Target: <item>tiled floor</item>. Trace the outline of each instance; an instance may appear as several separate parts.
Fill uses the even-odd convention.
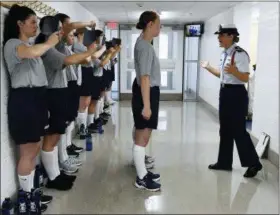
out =
[[[72,191],[60,192],[47,190],[47,193],[54,195],[54,201],[49,205],[48,214],[54,213],[75,214],[119,213],[123,214],[128,213],[165,213],[220,213],[251,214],[278,213],[278,169],[267,161],[263,161],[264,169],[255,179],[243,179],[244,169],[240,167],[240,163],[235,151],[234,169],[232,173],[211,171],[207,169],[208,164],[216,161],[218,149],[218,120],[198,103],[162,102],[159,121],[159,130],[154,132],[147,152],[156,158],[156,171],[161,173],[162,191],[154,193],[137,190],[133,185],[135,178],[135,170],[130,166],[132,148],[131,133],[133,121],[129,103],[115,104],[112,120],[105,128],[105,134],[101,136],[94,136],[94,148],[92,152],[86,152],[82,154],[84,163],[77,175],[78,176]],[[85,144],[81,141],[77,141],[81,145]]]

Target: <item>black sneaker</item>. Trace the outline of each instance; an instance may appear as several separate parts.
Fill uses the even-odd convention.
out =
[[[81,140],[87,139],[86,138],[86,128],[84,124],[81,124],[80,128],[79,129],[79,135]]]
[[[109,119],[111,115],[108,113],[103,112],[103,113],[100,114],[100,117],[104,120],[108,120]]]
[[[155,191],[159,191],[161,187],[162,186],[158,183],[152,180],[148,175],[148,174],[142,179],[141,179],[137,176],[135,184],[136,187],[140,189],[144,189],[155,192]]]
[[[98,124],[94,123],[91,123],[88,127],[87,129],[90,134],[97,133],[98,133],[99,130],[97,129],[99,129]]]
[[[60,173],[60,175],[63,179],[68,180],[72,182],[74,182],[75,181],[77,177],[73,175],[69,175],[65,174],[62,170]]]
[[[48,195],[45,195],[42,190],[38,191],[41,193],[41,203],[44,204],[49,204],[53,199],[53,197]]]
[[[48,180],[47,184],[46,185],[47,188],[54,189],[62,191],[66,191],[71,189],[73,186],[73,182],[69,180],[67,180],[62,176],[60,175],[55,178],[55,179],[51,181],[52,180]]]
[[[67,147],[67,149],[72,150],[78,153],[81,153],[84,149],[81,147],[79,147],[72,143],[71,145]]]
[[[41,211],[42,213],[46,211],[48,207],[47,205],[42,203],[41,206]]]
[[[156,182],[158,182],[160,179],[160,174],[155,174],[149,171],[148,170],[148,174],[147,174],[149,178]]]
[[[75,151],[71,148],[67,148],[67,152],[68,156],[73,157],[79,157],[79,153]]]

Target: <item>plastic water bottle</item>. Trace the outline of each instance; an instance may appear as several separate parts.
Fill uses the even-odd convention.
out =
[[[2,204],[2,214],[5,215],[10,215],[14,214],[14,205],[10,198],[5,198],[5,199]]]
[[[90,136],[91,137],[86,137],[86,151],[92,151],[92,147],[93,143],[92,142],[92,137]]]
[[[21,215],[28,215],[28,211],[29,213],[27,206],[27,199],[26,192],[25,192],[22,190],[19,191],[18,200],[18,214]]]
[[[35,188],[42,188],[44,184],[44,178],[42,169],[40,165],[37,165],[36,167],[34,181],[35,182],[34,185]]]
[[[98,130],[99,134],[103,134],[104,132],[103,128],[102,127],[102,123],[100,121],[98,124]]]

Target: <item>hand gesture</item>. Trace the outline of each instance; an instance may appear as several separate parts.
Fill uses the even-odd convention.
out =
[[[93,42],[93,43],[89,45],[88,49],[92,51],[95,51],[97,47],[96,42]]]
[[[228,64],[224,67],[224,71],[228,73],[233,74],[237,72],[238,70],[235,63],[232,65],[233,64]]]
[[[210,65],[208,61],[201,61],[200,65],[202,66],[200,67],[207,69]]]
[[[96,22],[94,21],[90,21],[90,23],[89,27],[94,28],[96,27]]]
[[[152,114],[151,109],[149,108],[144,107],[142,111],[142,115],[145,120],[149,120]]]
[[[47,41],[53,48],[59,41],[59,32],[55,32],[51,34],[48,39]]]

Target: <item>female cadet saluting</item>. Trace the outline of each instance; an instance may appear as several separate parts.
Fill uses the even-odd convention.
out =
[[[233,142],[235,140],[242,167],[249,167],[243,177],[254,177],[262,168],[261,164],[249,134],[246,129],[246,118],[248,110],[248,94],[244,84],[249,81],[249,57],[246,51],[235,44],[239,41],[239,34],[235,25],[227,25],[221,26],[221,24],[219,30],[214,34],[218,34],[218,38],[220,45],[224,50],[221,56],[220,65],[220,69],[216,69],[210,66],[208,62],[202,62],[201,66],[206,69],[215,76],[220,77],[221,83],[219,108],[220,128],[220,146],[218,159],[217,163],[209,166],[209,169],[218,170],[225,170],[232,171],[233,154]]]

